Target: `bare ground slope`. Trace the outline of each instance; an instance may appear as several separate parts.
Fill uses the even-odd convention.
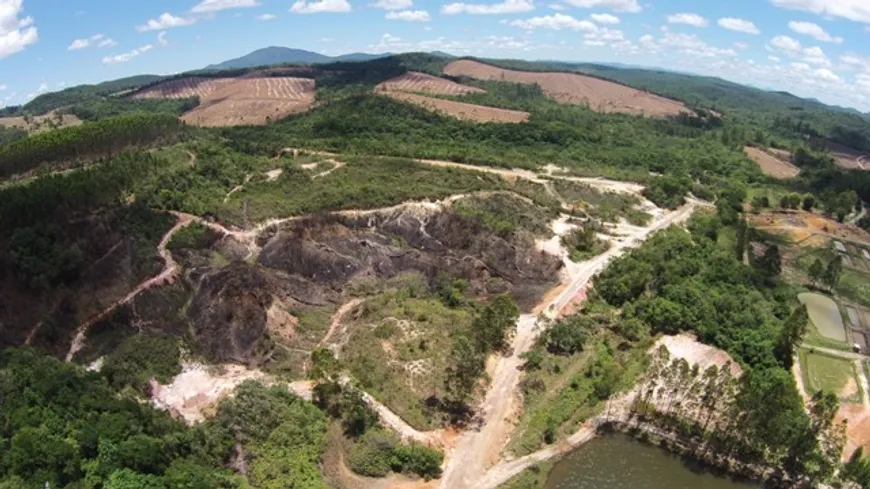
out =
[[[279,119],[291,114],[308,110],[314,102],[316,92],[314,80],[306,78],[286,77],[253,77],[210,79],[189,77],[156,85],[133,95],[132,98],[177,98],[200,97],[201,105],[181,117],[185,122],[200,126],[262,125],[271,120]]]
[[[764,150],[748,146],[743,149],[749,157],[758,164],[764,174],[779,179],[788,179],[796,177],[799,173],[800,169],[787,160],[790,158],[790,153],[782,151],[770,150]]]
[[[587,105],[594,111],[609,113],[614,112],[659,117],[663,117],[688,111],[685,105],[679,102],[615,83],[591,77],[569,73],[539,73],[508,70],[470,60],[451,61],[445,68],[443,73],[454,76],[466,76],[477,79],[540,85],[546,94],[558,102],[566,104]]]
[[[463,95],[471,93],[482,93],[486,90],[456,83],[452,81],[423,73],[417,72],[409,72],[405,74],[383,82],[375,88],[379,91],[392,91],[415,92],[437,95]]]
[[[482,123],[490,122],[507,123],[519,123],[527,121],[530,113],[519,111],[496,108],[428,97],[412,93],[397,91],[384,91],[383,94],[398,100],[414,104],[433,111],[440,112],[458,119]]]

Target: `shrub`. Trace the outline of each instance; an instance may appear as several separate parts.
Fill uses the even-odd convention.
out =
[[[427,480],[439,477],[441,473],[440,467],[443,460],[443,454],[439,451],[429,447],[419,444],[413,443],[408,445],[403,445],[396,448],[392,461],[393,470],[400,472],[408,472],[416,474]]]
[[[164,383],[168,383],[173,377],[181,372],[180,357],[180,350],[176,339],[162,336],[136,335],[125,340],[116,351],[107,356],[101,371],[106,377],[111,385],[117,389],[132,387],[142,392],[147,386],[148,380],[153,377]]]
[[[349,457],[349,464],[352,471],[358,474],[371,477],[384,477],[390,472],[394,455],[398,442],[394,436],[382,430],[370,430],[354,445]]]

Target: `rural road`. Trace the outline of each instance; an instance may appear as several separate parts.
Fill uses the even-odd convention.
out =
[[[441,487],[445,489],[476,489],[486,475],[487,469],[497,461],[514,428],[511,419],[519,407],[518,389],[521,376],[522,355],[530,350],[541,330],[536,327],[537,318],[533,315],[526,314],[519,318],[510,356],[499,358],[489,389],[482,404],[478,408],[482,425],[479,429],[466,431],[458,440],[455,448],[448,456],[446,465],[441,481]],[[570,274],[568,286],[542,310],[549,319],[555,318],[564,307],[587,287],[594,275],[601,271],[614,259],[640,243],[654,232],[688,219],[699,202],[690,200],[686,205],[661,217],[650,225],[634,232],[627,239],[617,243],[607,252],[577,266],[566,267]]]

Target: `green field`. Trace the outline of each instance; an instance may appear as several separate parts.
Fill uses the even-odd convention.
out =
[[[820,391],[832,392],[838,394],[843,401],[859,403],[863,395],[856,377],[857,373],[853,365],[850,361],[810,350],[802,349],[799,354],[802,370],[803,382],[808,394],[813,395]]]

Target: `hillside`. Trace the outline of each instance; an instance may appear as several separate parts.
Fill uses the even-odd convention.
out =
[[[389,54],[377,54],[355,53],[332,57],[305,50],[272,46],[254,51],[244,56],[208,66],[203,69],[208,70],[223,70],[240,69],[282,64],[320,64],[334,62],[342,62],[365,61],[386,56]]]

